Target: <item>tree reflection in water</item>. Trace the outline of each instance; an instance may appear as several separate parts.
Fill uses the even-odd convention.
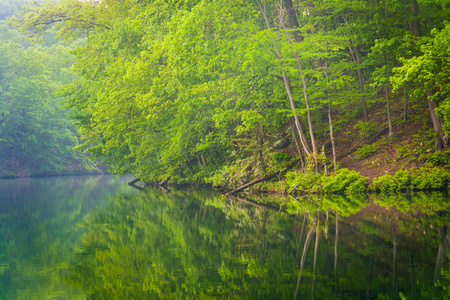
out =
[[[297,199],[253,197],[241,202],[239,198],[231,199],[205,191],[174,191],[170,194],[155,190],[150,190],[134,196],[114,198],[109,208],[93,211],[83,226],[87,229],[78,252],[70,266],[67,281],[82,288],[93,299],[186,299],[190,298],[283,299],[421,299],[442,298],[448,295],[450,272],[446,259],[448,241],[449,205],[444,194],[388,195],[366,196],[316,196]],[[286,206],[284,212],[273,209],[283,201]],[[314,251],[308,251],[312,246],[314,242]]]

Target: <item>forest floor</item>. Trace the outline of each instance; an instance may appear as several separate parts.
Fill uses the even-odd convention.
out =
[[[402,101],[396,101],[398,105],[392,105],[391,110],[393,129],[393,134],[389,136],[386,108],[386,103],[379,103],[369,108],[369,122],[362,126],[363,117],[358,118],[355,122],[343,125],[340,129],[335,132],[337,160],[341,168],[346,168],[357,171],[362,175],[368,177],[371,182],[378,177],[387,174],[385,173],[393,174],[400,169],[419,168],[422,164],[413,157],[400,157],[407,151],[419,154],[433,151],[434,141],[432,134],[432,125],[428,110],[426,103],[417,103],[408,109],[408,120],[404,122],[404,110]],[[359,158],[359,154],[364,146],[373,146],[373,153],[363,158]],[[331,147],[327,147],[327,156],[331,159]],[[323,144],[327,143],[328,137],[323,137],[320,142]]]

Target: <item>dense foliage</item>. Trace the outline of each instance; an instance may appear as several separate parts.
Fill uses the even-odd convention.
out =
[[[146,181],[157,181],[169,177],[178,182],[210,182],[216,185],[235,186],[250,179],[284,168],[295,153],[284,150],[289,143],[295,144],[304,170],[319,171],[325,166],[337,168],[333,130],[356,118],[364,119],[359,126],[363,134],[372,134],[370,108],[378,103],[386,103],[386,126],[391,136],[396,121],[391,114],[392,101],[405,101],[405,120],[408,112],[408,103],[428,104],[438,151],[446,146],[449,125],[446,58],[449,10],[447,2],[383,0],[351,1],[283,1],[206,0],[88,1],[65,0],[52,4],[30,7],[10,22],[26,33],[37,36],[52,27],[63,37],[69,39],[84,37],[87,43],[72,50],[76,58],[74,70],[81,77],[63,89],[83,142],[79,149],[86,149],[95,158],[107,163],[112,172],[118,174],[132,173]],[[365,149],[360,155],[368,155],[376,149]]]
[[[69,72],[72,59],[68,52],[70,48],[49,33],[46,45],[32,45],[19,33],[10,29],[4,24],[0,23],[0,176],[25,176],[86,171],[87,160],[73,149],[79,142],[75,129],[61,105],[61,98],[54,94],[56,90],[69,83],[76,77]]]

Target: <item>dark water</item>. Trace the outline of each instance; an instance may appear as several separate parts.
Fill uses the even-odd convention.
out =
[[[227,198],[206,190],[167,191],[156,189],[141,192],[127,187],[124,180],[109,177],[95,178],[32,179],[21,181],[0,181],[0,299],[371,299],[449,299],[450,270],[447,258],[450,220],[448,194],[426,193],[410,195],[345,196],[310,197],[298,199],[278,197]]]

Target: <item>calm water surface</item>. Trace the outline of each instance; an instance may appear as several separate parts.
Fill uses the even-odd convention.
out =
[[[441,193],[425,193],[409,195],[343,196],[309,197],[295,199],[288,197],[267,197],[227,198],[207,190],[171,190],[151,189],[143,192],[129,188],[125,179],[103,176],[8,180],[0,181],[0,299],[372,299],[444,299],[450,296],[450,270],[448,262],[450,203],[448,195]]]

